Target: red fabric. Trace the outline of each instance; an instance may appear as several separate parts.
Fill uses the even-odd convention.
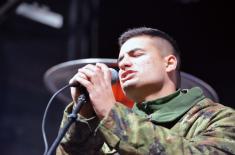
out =
[[[118,83],[112,85],[113,92],[116,100],[121,103],[122,103],[128,107],[132,108],[132,107],[134,103],[134,102],[125,96],[123,92],[119,82],[116,82]]]

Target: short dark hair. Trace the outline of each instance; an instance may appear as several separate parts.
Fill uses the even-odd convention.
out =
[[[178,73],[177,74],[177,87],[179,87],[181,78],[180,77],[180,64],[181,66],[180,52],[179,48],[176,42],[171,36],[164,32],[160,30],[152,28],[144,27],[138,27],[140,28],[136,28],[130,29],[125,32],[120,36],[118,42],[119,40],[119,45],[120,47],[128,40],[134,37],[143,36],[158,37],[163,39],[169,42],[173,49],[173,53],[172,54],[176,56],[178,62],[177,67],[176,69]]]

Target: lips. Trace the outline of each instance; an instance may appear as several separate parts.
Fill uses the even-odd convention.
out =
[[[121,81],[124,82],[132,78],[133,78],[134,73],[135,73],[137,72],[132,70],[128,70],[124,72],[121,74]]]

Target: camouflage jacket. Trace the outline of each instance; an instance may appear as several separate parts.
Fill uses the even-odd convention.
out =
[[[130,109],[123,105],[118,103],[114,106],[109,115],[100,122],[96,119],[88,121],[91,130],[91,132],[86,123],[79,122],[79,121],[72,125],[67,133],[62,140],[57,150],[57,155],[83,155],[100,154],[143,155],[147,154],[154,155],[191,155],[204,154],[202,155],[212,154],[210,155],[235,154],[235,112],[233,109],[214,102],[202,95],[202,91],[197,87],[185,92],[181,91],[175,95],[171,95],[162,99],[159,99],[153,102],[142,103],[141,106],[135,105],[133,109]],[[70,105],[65,110],[61,128],[67,120],[67,114],[72,110],[72,105]],[[176,104],[171,108],[172,103]],[[163,100],[165,104],[161,104]],[[169,105],[169,107],[164,105]]]

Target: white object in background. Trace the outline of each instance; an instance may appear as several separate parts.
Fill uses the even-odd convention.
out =
[[[36,3],[32,4],[22,3],[17,7],[16,12],[17,14],[25,17],[30,19],[41,23],[55,28],[61,28],[63,25],[63,16],[57,13],[50,11],[48,7],[41,7]]]

